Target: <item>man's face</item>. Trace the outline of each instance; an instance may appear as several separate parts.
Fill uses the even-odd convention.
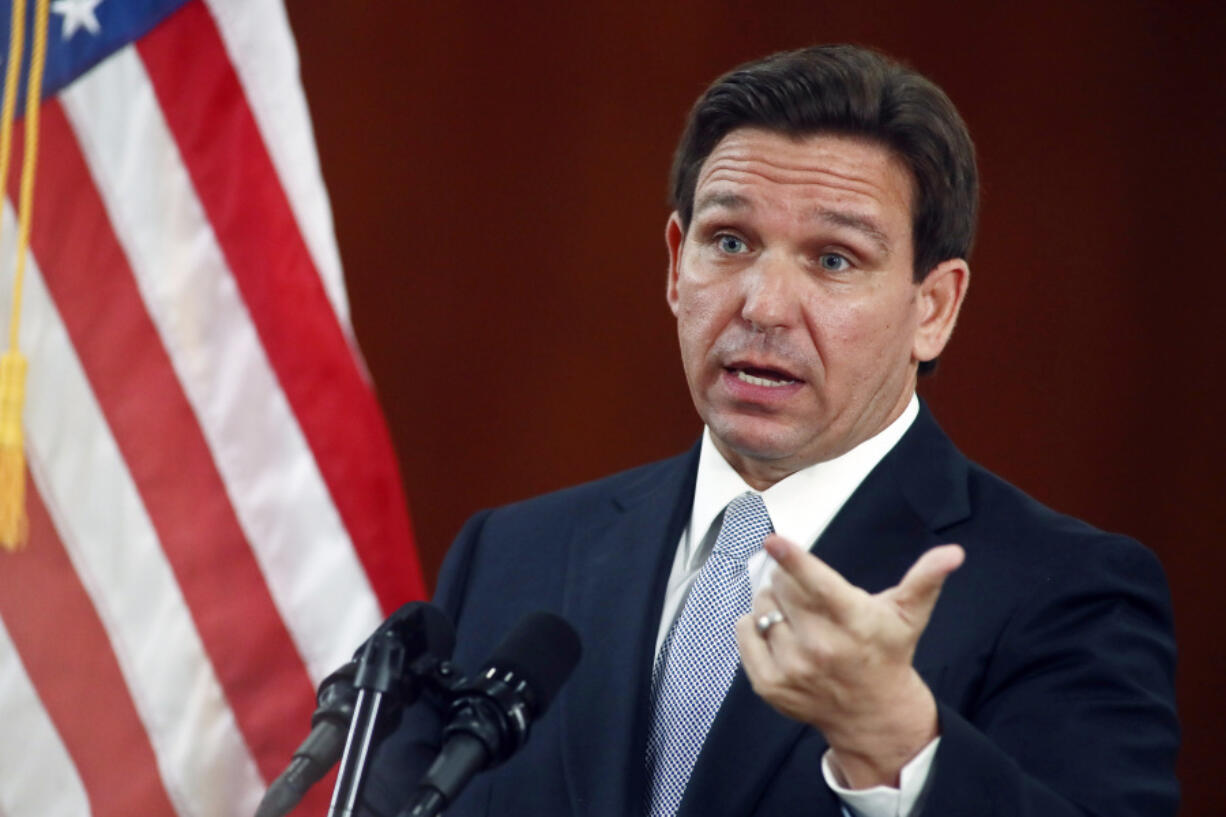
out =
[[[698,173],[690,228],[683,232],[677,214],[670,219],[666,235],[670,253],[668,301],[677,318],[681,353],[692,397],[718,448],[749,483],[761,489],[808,465],[836,457],[883,429],[902,412],[914,388],[917,361],[935,358],[948,338],[969,276],[964,261],[945,261],[921,283],[912,282],[912,180],[907,167],[884,146],[851,136],[819,135],[799,139],[748,127],[731,132],[714,149]]]

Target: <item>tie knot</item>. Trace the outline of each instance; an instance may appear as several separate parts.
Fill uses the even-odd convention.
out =
[[[753,492],[745,492],[732,500],[725,509],[723,522],[714,547],[714,552],[725,554],[740,561],[746,561],[754,553],[760,549],[763,539],[773,531],[773,525],[761,495]]]

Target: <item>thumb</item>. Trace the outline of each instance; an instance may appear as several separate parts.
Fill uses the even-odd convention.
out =
[[[893,599],[906,619],[921,626],[926,624],[946,578],[964,562],[965,552],[958,544],[948,544],[931,549],[922,555],[908,571],[901,581],[892,591]]]

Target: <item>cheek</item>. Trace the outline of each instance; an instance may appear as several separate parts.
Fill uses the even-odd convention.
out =
[[[690,282],[680,287],[677,308],[678,323],[683,342],[711,344],[719,335],[723,329],[735,316],[735,306],[727,288],[711,284],[700,285]]]
[[[896,309],[884,309],[881,303],[868,300],[842,301],[835,300],[818,305],[811,304],[806,311],[809,332],[816,350],[829,371],[845,367],[856,373],[863,373],[866,363],[893,358],[905,335],[905,314]]]
[[[835,301],[811,303],[806,307],[806,320],[809,333],[817,350],[825,357],[842,356],[861,348],[872,338],[873,332],[866,319],[870,313],[864,306],[853,302]]]

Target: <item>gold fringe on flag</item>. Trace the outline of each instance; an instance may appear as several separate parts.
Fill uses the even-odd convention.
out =
[[[25,138],[21,180],[15,269],[8,350],[0,359],[0,546],[13,552],[27,542],[28,526],[25,499],[25,465],[22,414],[24,402],[27,364],[18,344],[24,270],[29,240],[38,140],[39,116],[49,14],[49,0],[37,0],[30,67],[26,88]],[[17,81],[23,55],[25,20],[25,0],[12,0],[10,43],[5,74],[3,107],[0,111],[0,190],[7,187]]]

